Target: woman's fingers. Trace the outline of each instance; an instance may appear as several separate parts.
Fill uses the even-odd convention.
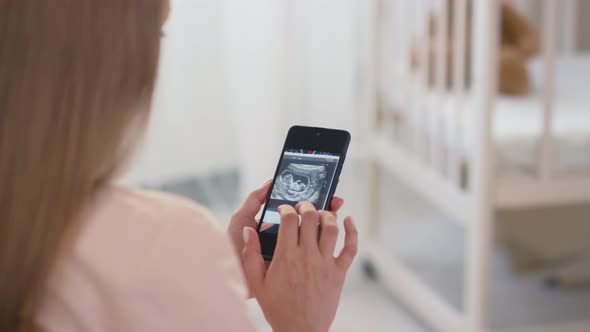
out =
[[[264,221],[260,227],[260,230],[258,231],[263,232],[277,225],[272,223],[266,223]]]
[[[284,251],[294,250],[298,246],[299,228],[299,216],[296,211],[292,206],[288,205],[279,206],[278,211],[281,217],[276,248],[276,254],[280,254]]]
[[[265,202],[269,192],[272,181],[273,180],[269,180],[264,183],[262,187],[250,193],[242,204],[234,214],[234,217],[252,219],[253,221],[256,216]]]
[[[336,261],[339,266],[347,270],[351,265],[357,253],[358,249],[358,232],[351,216],[344,219],[344,227],[346,232],[344,246],[340,254],[337,258]]]
[[[341,209],[344,203],[344,201],[342,198],[335,196],[334,196],[330,204],[330,211],[336,213]]]
[[[317,250],[318,246],[318,231],[320,216],[314,205],[309,202],[305,201],[297,204],[296,209],[298,213],[301,217],[301,222],[299,238],[299,245],[307,249],[313,250]]]
[[[249,227],[243,227],[243,233],[244,247],[242,251],[242,262],[248,285],[249,291],[256,294],[263,282],[264,276],[266,269],[264,260],[261,254],[260,244],[257,233],[255,230]]]
[[[333,213],[325,211],[320,211],[320,221],[321,233],[319,241],[319,245],[320,251],[323,256],[330,257],[334,257],[334,252],[336,245],[339,231],[337,223],[336,217]]]
[[[334,211],[317,211],[315,207],[309,202],[301,202],[294,208],[288,205],[280,206],[278,210],[281,216],[281,222],[279,230],[276,253],[279,254],[284,251],[296,249],[298,245],[305,248],[314,250],[318,248],[320,253],[324,256],[333,258],[338,238],[339,228],[337,222],[337,217]],[[336,259],[338,264],[347,270],[356,256],[358,244],[358,236],[356,228],[351,217],[347,217],[344,221],[344,227],[346,232],[344,248],[340,254]],[[337,199],[332,205],[338,208],[342,206],[343,200]]]

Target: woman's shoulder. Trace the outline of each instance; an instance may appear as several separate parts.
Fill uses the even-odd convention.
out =
[[[205,263],[209,258],[201,253],[215,249],[219,255],[227,256],[231,254],[226,236],[209,210],[188,199],[167,193],[123,187],[110,187],[101,192],[94,205],[89,210],[78,241],[77,252],[85,258],[92,259],[99,258],[97,261],[112,265],[104,268],[111,270],[130,263],[135,266],[132,271],[122,271],[126,273],[142,272],[142,265],[171,264],[183,259],[191,258]],[[100,256],[109,257],[100,261]]]
[[[122,245],[134,246],[138,250],[143,250],[143,246],[153,247],[161,242],[172,241],[179,242],[187,233],[192,236],[191,245],[196,247],[208,245],[208,241],[213,237],[218,237],[224,233],[211,212],[206,208],[186,198],[169,193],[126,187],[111,186],[102,191],[97,197],[94,204],[89,208],[81,238],[85,242],[90,246],[103,244],[106,237],[111,242],[120,241]],[[131,252],[135,248],[128,248]]]
[[[98,197],[95,205],[90,213],[94,213],[96,217],[101,217],[105,215],[124,216],[131,222],[138,222],[142,224],[149,223],[154,223],[162,227],[167,227],[169,222],[175,224],[190,222],[189,223],[204,224],[210,226],[215,224],[213,214],[206,208],[189,199],[169,193],[163,192],[129,187],[111,186],[101,192]]]
[[[235,330],[237,321],[220,321],[216,319],[228,307],[243,314],[237,316],[240,325],[249,324],[246,313],[243,308],[246,291],[240,268],[225,232],[218,226],[208,210],[189,200],[165,193],[118,187],[111,187],[102,192],[88,211],[73,250],[63,257],[60,272],[51,284],[44,308],[39,318],[44,326],[59,324],[73,324],[72,319],[84,330],[100,330],[97,326],[111,331],[114,325],[120,331],[140,330],[145,331],[167,330],[171,325],[177,330],[190,330],[196,327],[212,331]],[[120,320],[122,312],[126,315],[126,319]],[[67,327],[54,330],[68,331]]]

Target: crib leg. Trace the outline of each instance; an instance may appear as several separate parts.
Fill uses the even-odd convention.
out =
[[[472,68],[474,80],[473,91],[475,102],[473,124],[474,129],[472,133],[474,141],[470,166],[469,190],[473,198],[469,220],[466,224],[467,243],[465,304],[467,321],[467,330],[471,332],[478,332],[485,331],[488,326],[491,261],[493,242],[494,210],[494,181],[492,180],[494,168],[493,118],[494,102],[497,91],[498,73],[496,57],[498,53],[499,38],[498,34],[500,30],[498,24],[500,20],[498,1],[492,0],[473,1],[474,9],[474,30],[473,34],[474,46],[474,63]]]
[[[476,218],[473,223],[469,224],[466,229],[467,241],[465,299],[466,303],[467,331],[476,332],[486,331],[489,326],[489,319],[491,267],[491,260],[493,248],[493,229],[494,217],[492,207],[485,207],[476,213]]]
[[[381,171],[379,163],[375,160],[371,159],[368,166],[368,204],[366,205],[368,208],[367,218],[368,216],[367,225],[367,239],[374,239],[378,232],[378,228],[380,217],[380,191]]]

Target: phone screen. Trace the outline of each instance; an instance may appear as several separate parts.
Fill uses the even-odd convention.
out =
[[[261,220],[260,232],[268,234],[277,233],[280,222],[280,216],[277,210],[279,206],[287,204],[294,206],[301,201],[309,201],[319,210],[327,209],[330,190],[335,180],[336,173],[341,156],[333,153],[312,150],[294,149],[286,149],[282,156],[281,160],[271,193]]]

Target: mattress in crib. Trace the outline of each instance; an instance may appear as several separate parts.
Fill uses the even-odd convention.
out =
[[[590,173],[590,55],[560,57],[557,62],[555,86],[555,102],[553,120],[553,171],[559,173]],[[531,95],[522,97],[498,96],[495,101],[493,133],[497,151],[497,169],[504,173],[534,173],[537,162],[543,125],[543,84],[545,84],[542,59],[535,59],[529,63],[532,85]],[[475,112],[475,99],[468,97],[466,101],[463,123],[464,129],[473,130],[471,118]],[[471,135],[464,135],[462,148],[466,157],[472,149]],[[450,102],[447,107],[453,107]]]

